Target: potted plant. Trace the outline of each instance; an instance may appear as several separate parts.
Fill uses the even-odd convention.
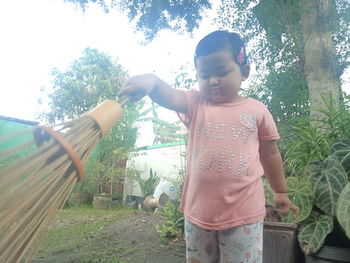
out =
[[[113,165],[109,166],[109,164],[104,162],[100,162],[100,170],[99,170],[97,179],[98,181],[97,187],[98,187],[97,193],[94,194],[93,199],[93,207],[96,209],[107,210],[111,208],[112,202],[112,192],[111,194],[112,189],[111,185],[113,181],[112,179],[113,177],[114,167]]]
[[[332,249],[332,245],[341,245],[350,247],[350,183],[349,179],[350,171],[350,117],[348,112],[343,109],[336,109],[330,101],[326,109],[321,111],[325,117],[317,121],[318,125],[313,126],[309,124],[293,128],[294,136],[290,137],[291,143],[285,157],[289,173],[293,175],[286,178],[289,189],[289,198],[300,208],[300,215],[293,220],[291,213],[282,217],[282,222],[299,224],[298,239],[299,244],[306,257],[306,262],[317,262],[318,258],[321,258],[319,262],[350,262],[350,251],[340,247],[335,248],[335,252],[329,252],[336,257],[332,258],[327,253]],[[270,187],[265,183],[265,190],[268,202],[272,205],[272,192]],[[335,240],[343,240],[336,244]]]
[[[99,170],[99,168],[97,160],[93,158],[90,158],[87,162],[84,168],[85,172],[84,176],[82,180],[76,183],[74,187],[69,200],[69,204],[74,205],[84,205],[91,204],[92,200],[92,196],[96,193],[97,181],[97,180],[96,176]]]
[[[142,206],[143,202],[147,196],[152,196],[154,192],[156,187],[159,183],[160,179],[156,174],[157,173],[153,171],[151,167],[150,170],[149,176],[146,180],[141,177],[141,173],[137,172],[129,174],[129,176],[131,179],[136,181],[139,185],[141,190],[141,195],[143,196],[137,197],[136,196],[136,201],[138,206]]]

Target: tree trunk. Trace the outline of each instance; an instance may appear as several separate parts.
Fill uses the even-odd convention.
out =
[[[333,98],[335,105],[339,105],[339,93],[340,81],[336,74],[337,62],[336,57],[336,53],[332,36],[332,22],[334,11],[334,5],[333,0],[301,0],[301,15],[302,31],[304,43],[304,53],[305,59],[304,72],[308,85],[310,105],[310,119],[312,120],[323,116],[316,110],[323,107],[324,103],[322,99],[322,95],[326,99]]]

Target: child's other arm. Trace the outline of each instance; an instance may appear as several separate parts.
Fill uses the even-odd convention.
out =
[[[289,199],[287,194],[288,188],[285,178],[282,160],[276,141],[260,141],[260,145],[259,150],[260,160],[262,164],[264,169],[265,175],[274,192],[274,200],[276,208],[280,210],[283,214],[287,214],[292,209],[294,213],[294,217],[297,217],[299,214],[299,210]]]
[[[132,98],[133,102],[139,100],[146,95],[150,95],[148,96],[159,105],[174,111],[185,113],[187,112],[187,104],[186,97],[184,92],[173,88],[155,75],[151,74],[146,74],[142,75],[137,75],[130,78],[126,81],[121,91],[118,95],[118,97],[128,96]]]

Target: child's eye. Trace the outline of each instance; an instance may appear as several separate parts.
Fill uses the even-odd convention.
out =
[[[218,72],[217,75],[218,77],[222,77],[227,75],[229,72],[230,71],[221,71],[223,72]]]

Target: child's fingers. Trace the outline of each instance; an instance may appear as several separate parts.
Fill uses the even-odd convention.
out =
[[[299,212],[300,212],[298,207],[293,204],[291,205],[291,209],[292,209],[294,214],[293,217],[293,218],[297,218],[299,216]]]
[[[129,92],[130,94],[131,86],[132,86],[130,82],[126,82],[122,87],[120,93],[119,91],[118,96],[119,98],[124,96],[128,94]]]
[[[283,214],[287,214],[290,210],[288,206],[284,205],[280,205],[278,208],[279,211]]]

